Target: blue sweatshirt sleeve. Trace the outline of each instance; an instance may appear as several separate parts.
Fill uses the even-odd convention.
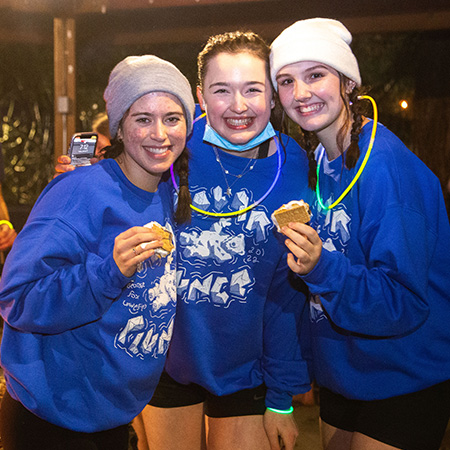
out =
[[[336,326],[353,333],[378,337],[401,336],[415,330],[425,322],[429,314],[429,306],[426,299],[430,267],[438,237],[429,228],[426,216],[419,210],[398,202],[386,202],[387,207],[380,207],[381,201],[372,205],[373,217],[375,208],[381,211],[381,218],[366,228],[361,227],[350,256],[337,251],[329,251],[323,248],[319,262],[310,273],[302,277],[308,285],[312,294],[320,295],[323,308]],[[365,199],[365,205],[370,204],[370,200]],[[366,211],[366,216],[371,216],[370,211]]]
[[[301,344],[302,334],[307,332],[300,327],[302,314],[308,314],[306,303],[306,285],[289,271],[286,261],[286,255],[284,255],[274,275],[266,302],[264,313],[264,338],[263,371],[264,381],[267,387],[266,400],[266,406],[278,409],[287,410],[292,406],[292,396],[310,390],[310,381],[307,364],[302,354]]]
[[[120,271],[114,261],[111,247],[111,255],[105,258],[88,251],[82,238],[71,225],[60,219],[40,219],[28,223],[19,235],[6,261],[0,284],[1,313],[5,321],[11,326],[22,331],[50,334],[56,334],[94,321],[100,318],[119,295],[129,280]]]

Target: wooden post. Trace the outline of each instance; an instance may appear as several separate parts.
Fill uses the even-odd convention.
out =
[[[75,20],[72,18],[55,18],[54,21],[54,155],[55,163],[58,156],[67,152],[71,137],[75,131],[75,119],[76,109],[75,94],[76,90],[75,79]]]

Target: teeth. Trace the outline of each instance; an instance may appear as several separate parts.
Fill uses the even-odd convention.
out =
[[[322,106],[321,104],[314,104],[312,105],[306,106],[302,106],[299,108],[301,113],[305,113],[314,112],[319,110],[323,107]]]
[[[151,153],[158,154],[162,154],[166,152],[167,150],[167,148],[165,146],[164,148],[158,147],[146,147],[146,151],[150,152]]]
[[[251,123],[253,119],[251,118],[233,119],[230,118],[225,120],[229,123],[234,126],[242,126],[247,125]]]

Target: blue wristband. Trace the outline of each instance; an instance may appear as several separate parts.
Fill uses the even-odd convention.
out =
[[[273,408],[267,407],[266,409],[273,412],[280,414],[291,414],[293,411],[294,409],[292,405],[288,410],[281,410]]]

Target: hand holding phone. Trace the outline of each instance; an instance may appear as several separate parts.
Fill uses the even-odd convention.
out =
[[[98,139],[97,133],[91,132],[75,133],[72,138],[69,150],[69,155],[71,158],[71,164],[75,166],[83,166],[90,165],[90,159],[95,156],[95,152]]]

